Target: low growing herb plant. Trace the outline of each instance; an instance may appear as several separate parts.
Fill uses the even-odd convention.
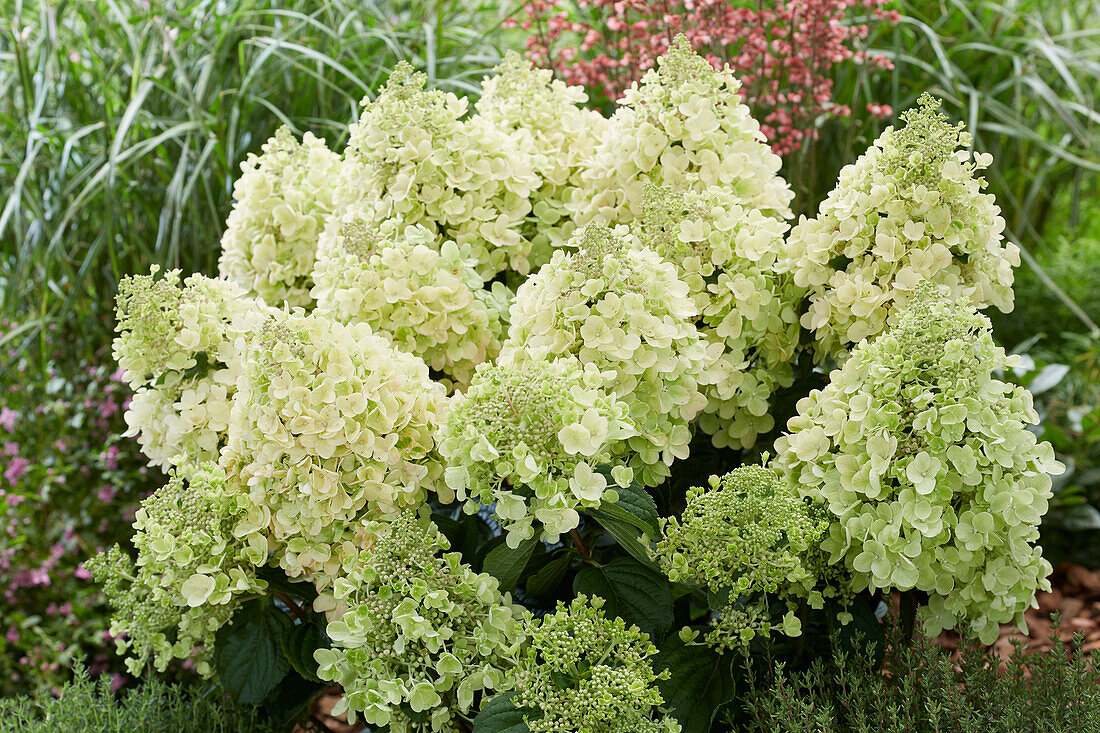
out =
[[[244,168],[218,279],[159,272],[133,277],[121,287],[115,352],[136,394],[128,422],[152,460],[170,474],[138,512],[133,556],[113,548],[92,566],[118,610],[112,628],[134,671],[185,658],[242,703],[261,703],[293,720],[329,682],[342,686],[341,712],[393,733],[700,733],[721,729],[740,704],[734,679],[744,657],[766,648],[795,662],[885,642],[876,608],[892,593],[901,594],[903,628],[963,629],[987,642],[1003,623],[1018,623],[1051,569],[1035,541],[1060,465],[1026,427],[1037,420],[1029,392],[999,379],[1014,362],[994,343],[982,307],[1010,310],[1016,252],[979,174],[991,161],[966,150],[967,136],[926,97],[844,174],[819,217],[789,226],[791,191],[730,70],[716,70],[680,37],[606,120],[580,108],[585,96],[510,55],[474,111],[403,63],[353,126],[342,154],[312,136],[300,145],[284,132]]]

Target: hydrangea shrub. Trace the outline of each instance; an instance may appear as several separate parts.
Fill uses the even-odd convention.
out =
[[[892,592],[922,612],[926,632],[966,625],[986,641],[1021,615],[1051,570],[1035,543],[1058,462],[1025,426],[1036,419],[1027,393],[996,378],[1012,362],[993,342],[978,306],[1008,306],[1016,249],[1001,244],[998,214],[968,158],[956,151],[967,140],[925,101],[846,173],[819,218],[788,229],[790,190],[730,70],[716,70],[680,37],[608,120],[583,108],[584,94],[511,54],[476,103],[426,87],[426,77],[402,63],[355,123],[340,155],[283,135],[247,167],[225,247],[271,238],[279,253],[243,282],[158,272],[123,283],[115,354],[136,391],[129,418],[152,462],[175,472],[140,511],[133,552],[115,547],[92,565],[118,610],[115,627],[135,669],[187,660],[234,697],[295,717],[327,683],[339,684],[348,716],[404,733],[708,733],[722,706],[737,706],[733,661],[765,647],[782,657],[883,639],[875,607]]]

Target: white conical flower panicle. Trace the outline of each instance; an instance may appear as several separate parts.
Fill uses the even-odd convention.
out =
[[[627,223],[641,216],[645,184],[708,187],[724,187],[738,205],[778,219],[791,218],[792,190],[779,174],[781,160],[771,150],[739,92],[740,84],[728,68],[716,71],[707,60],[695,53],[684,35],[678,35],[655,69],[648,70],[640,83],[627,90],[595,152],[593,164],[585,174],[588,193],[573,206],[578,226],[593,222],[611,225]]]
[[[242,289],[228,281],[192,275],[181,284],[178,270],[160,274],[156,265],[149,276],[131,276],[121,281],[117,298],[117,336],[114,341],[114,355],[135,393],[126,411],[127,437],[135,437],[149,460],[166,471],[173,467],[185,470],[201,462],[215,460],[227,439],[230,410],[243,363],[235,342],[269,309],[261,301],[247,297]]]
[[[304,576],[325,588],[348,552],[355,552],[364,520],[394,515],[403,508],[421,506],[432,489],[445,491],[434,435],[446,402],[443,387],[429,378],[427,366],[419,358],[399,351],[364,324],[343,325],[322,317],[276,311],[245,339],[245,363],[230,418],[228,444],[220,460],[247,488],[250,505],[242,530],[266,532],[281,567],[292,577]]]
[[[608,133],[609,121],[597,111],[583,108],[588,97],[581,86],[570,86],[554,78],[551,70],[537,69],[517,52],[509,51],[494,75],[483,80],[482,94],[475,106],[479,116],[491,123],[530,139],[529,144],[534,153],[534,168],[542,184],[531,196],[531,212],[524,224],[524,237],[532,242],[531,271],[535,271],[548,261],[554,249],[569,241],[575,227],[570,212],[585,195],[583,176],[590,166],[597,145]]]
[[[556,251],[551,261],[520,287],[510,312],[509,336],[504,351],[525,350],[531,353],[576,356],[581,363],[615,374],[608,390],[625,403],[636,434],[612,447],[612,455],[625,461],[643,483],[652,487],[667,477],[674,459],[687,457],[691,423],[707,403],[700,384],[719,347],[710,348],[694,324],[698,313],[686,284],[677,277],[676,268],[647,247],[632,247],[629,232],[592,225],[578,232],[572,241],[575,252]]]
[[[326,219],[334,210],[335,191],[333,185],[340,158],[326,147],[324,141],[307,132],[299,144],[287,127],[282,127],[262,147],[262,155],[251,155],[241,166],[242,174],[233,187],[235,201],[221,243],[220,274],[273,306],[309,306],[310,280],[318,239]]]
[[[808,305],[801,324],[815,334],[817,358],[840,358],[860,340],[880,333],[907,304],[917,283],[925,279],[947,288],[951,296],[982,309],[992,305],[1007,313],[1012,307],[1013,268],[1021,263],[1018,246],[1003,241],[1004,220],[992,194],[981,192],[987,182],[977,174],[991,163],[992,156],[967,152],[970,136],[960,123],[953,127],[938,110],[939,102],[924,93],[917,107],[901,115],[906,125],[896,132],[889,127],[857,162],[842,169],[838,183],[813,219],[802,219],[790,233],[787,244],[789,262],[797,283],[808,290]]]
[[[773,429],[770,400],[774,390],[791,385],[793,377],[792,362],[800,337],[797,307],[803,293],[777,265],[782,251],[786,223],[739,204],[729,189],[714,187],[701,191],[679,191],[647,184],[640,221],[634,225],[641,243],[675,265],[700,313],[699,330],[708,343],[721,350],[702,381],[708,404],[699,419],[700,428],[712,436],[715,446],[752,447],[758,436]]]
[[[351,125],[349,142],[337,189],[337,198],[343,208],[360,204],[372,212],[376,222],[395,217],[407,225],[419,224],[441,239],[469,246],[484,281],[508,269],[525,276],[530,270],[531,241],[522,237],[523,224],[531,210],[531,193],[540,187],[530,140],[477,116],[465,121],[468,101],[440,91],[425,91],[426,75],[414,72],[409,63],[401,62],[375,100],[364,100],[364,111],[358,123]]]
[[[469,246],[446,241],[440,245],[435,235],[419,224],[407,225],[392,219],[375,226],[370,215],[355,207],[330,221],[322,240],[313,277],[316,284],[311,292],[317,303],[315,313],[345,323],[360,322],[368,324],[374,332],[387,338],[399,350],[419,356],[441,376],[460,386],[468,384],[475,366],[499,354],[510,294],[502,283],[494,283],[491,290],[484,288]]]

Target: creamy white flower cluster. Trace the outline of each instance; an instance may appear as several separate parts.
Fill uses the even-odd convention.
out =
[[[246,297],[241,289],[226,281],[191,275],[181,285],[178,270],[161,274],[155,265],[150,275],[126,277],[120,284],[117,302],[118,335],[113,344],[114,355],[135,393],[125,415],[128,437],[135,436],[150,461],[166,470],[172,467],[184,469],[203,461],[216,460],[227,435],[231,404],[242,363],[234,341],[264,311],[264,305]]]
[[[608,120],[597,111],[582,108],[588,98],[582,86],[570,86],[554,78],[551,70],[535,69],[530,61],[514,51],[509,51],[493,76],[485,78],[476,108],[479,115],[494,125],[530,138],[528,145],[534,154],[534,169],[542,184],[531,196],[532,211],[524,225],[524,237],[532,241],[531,270],[535,271],[549,260],[554,248],[564,245],[572,235],[574,226],[570,211],[578,205],[585,194],[583,178],[598,143],[607,134]]]
[[[429,378],[427,366],[418,358],[398,351],[364,324],[344,325],[325,318],[297,313],[274,312],[247,339],[244,366],[230,418],[228,444],[221,462],[235,472],[248,493],[250,507],[237,532],[268,534],[280,566],[292,577],[306,576],[323,589],[339,569],[344,558],[358,548],[363,522],[423,504],[430,489],[443,490],[441,465],[435,453],[435,430],[446,402],[443,387]]]
[[[616,375],[607,389],[625,403],[636,434],[612,446],[612,456],[626,463],[644,485],[655,486],[668,476],[673,460],[686,457],[691,436],[690,424],[707,403],[699,383],[715,356],[693,323],[698,314],[687,285],[677,277],[676,268],[647,247],[633,247],[626,228],[610,229],[592,224],[577,233],[571,242],[576,252],[556,251],[551,261],[520,287],[510,312],[510,329],[504,352],[519,350],[547,354],[576,356],[582,363]]]
[[[818,359],[839,358],[863,339],[880,333],[906,305],[917,283],[925,279],[947,288],[951,295],[982,309],[992,305],[1007,313],[1013,306],[1013,268],[1021,264],[1018,246],[1002,242],[1005,222],[992,194],[981,192],[987,182],[976,175],[993,161],[989,153],[969,154],[970,136],[960,123],[953,127],[938,110],[939,102],[926,93],[920,97],[919,106],[902,114],[905,125],[899,132],[888,128],[856,163],[842,169],[838,183],[814,219],[801,219],[786,241],[796,283],[809,289],[809,305],[801,324],[815,334]]]
[[[704,586],[713,597],[728,595],[726,607],[721,610],[705,641],[718,648],[743,648],[758,635],[778,631],[790,636],[800,635],[801,623],[796,613],[801,606],[823,607],[824,597],[836,592],[818,587],[826,574],[826,557],[820,550],[820,542],[829,522],[813,515],[811,508],[774,471],[763,466],[751,465],[709,479],[709,488],[690,488],[683,515],[661,520],[661,536],[654,551],[661,566],[671,580]],[[774,622],[769,607],[769,595],[784,603],[786,612],[781,622]]]
[[[641,216],[645,184],[726,188],[739,205],[778,219],[791,218],[792,190],[779,174],[781,159],[772,152],[739,92],[740,84],[728,67],[716,71],[707,60],[695,53],[684,36],[679,34],[655,68],[648,71],[640,83],[627,90],[595,152],[590,168],[585,174],[587,195],[574,207],[578,226],[592,222],[611,224],[627,223]]]
[[[573,356],[550,360],[516,352],[494,365],[480,365],[466,394],[456,395],[439,431],[439,451],[446,460],[445,481],[472,514],[482,505],[493,505],[511,548],[535,534],[534,522],[542,524],[541,539],[552,542],[579,525],[578,509],[599,507],[601,503],[618,499],[604,475],[595,470],[611,461],[612,446],[634,433],[623,401],[606,392],[614,377],[590,363],[583,365]],[[628,486],[634,475],[628,467],[616,466],[612,475],[620,487]]]
[[[408,63],[402,61],[374,101],[366,100],[360,121],[352,126],[336,196],[343,207],[362,205],[372,212],[377,222],[396,217],[406,224],[420,224],[441,239],[469,246],[484,281],[507,269],[525,276],[531,269],[529,258],[532,242],[522,237],[523,224],[531,210],[531,195],[540,185],[528,139],[510,132],[477,115],[465,120],[468,101],[440,91],[425,91],[426,75],[415,72]]]
[[[115,610],[110,629],[120,653],[128,653],[127,666],[132,674],[140,674],[151,658],[157,670],[164,671],[172,660],[193,659],[198,674],[211,676],[210,656],[216,631],[229,620],[243,595],[264,590],[267,584],[256,577],[255,569],[267,561],[267,545],[261,537],[239,537],[233,532],[245,509],[244,496],[216,464],[205,463],[193,470],[188,481],[174,474],[167,484],[144,500],[135,518],[133,543],[138,553],[136,563],[116,545],[88,562],[89,568]]]
[[[327,218],[334,210],[335,181],[341,158],[327,148],[324,141],[307,132],[300,144],[284,125],[262,147],[262,155],[251,154],[241,166],[242,174],[234,185],[234,203],[221,243],[220,274],[273,306],[309,306],[310,281],[318,239]]]
[[[1049,443],[1039,442],[1025,424],[1038,422],[1029,392],[993,378],[994,371],[1013,363],[992,340],[988,318],[922,281],[896,324],[872,342],[859,344],[842,367],[831,374],[829,386],[802,399],[785,435],[776,441],[777,465],[804,496],[824,504],[834,518],[822,548],[854,574],[857,589],[925,590],[932,598],[924,611],[927,630],[931,635],[965,620],[985,644],[996,640],[999,624],[1015,621],[1023,628],[1025,611],[1039,588],[1048,590],[1051,567],[1035,544],[1051,494],[1050,474],[1063,471]]]
[[[363,550],[347,558],[343,572],[332,590],[343,612],[326,627],[334,648],[315,651],[321,678],[341,684],[344,693],[334,712],[347,711],[353,723],[359,714],[368,723],[398,733],[455,733],[468,730],[463,724],[477,696],[502,689],[524,638],[518,608],[499,592],[497,580],[462,564],[458,553],[438,554],[449,544],[429,518],[409,509],[390,522],[372,522],[365,528]]]
[[[651,661],[657,650],[646,634],[617,617],[607,618],[602,609],[604,599],[579,595],[569,605],[559,601],[556,613],[537,619],[527,612],[524,617],[524,629],[528,639],[509,683],[518,692],[514,701],[517,707],[532,710],[523,719],[531,733],[679,733],[682,726],[673,718],[655,713],[654,708],[665,702],[657,686],[658,680],[667,678],[668,672],[655,673]]]
[[[779,265],[786,223],[739,204],[729,189],[714,187],[701,191],[681,191],[646,184],[641,220],[635,225],[641,243],[676,265],[679,276],[686,283],[700,315],[699,330],[710,344],[719,344],[721,355],[709,370],[703,389],[708,401],[698,425],[711,436],[716,447],[752,447],[758,436],[774,428],[769,399],[776,389],[790,385],[793,377],[791,365],[800,337],[797,307],[803,293]]]
[[[446,241],[440,246],[435,235],[418,224],[406,226],[393,218],[375,226],[372,216],[357,208],[331,220],[323,235],[313,276],[315,285],[311,293],[316,302],[315,313],[343,323],[364,322],[376,333],[389,339],[399,350],[422,357],[432,369],[459,386],[469,383],[475,366],[498,355],[510,298],[502,283],[494,283],[494,290],[485,290],[469,246]]]

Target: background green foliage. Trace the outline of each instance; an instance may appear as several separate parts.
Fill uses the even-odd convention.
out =
[[[426,70],[432,85],[460,93],[471,91],[500,57],[494,44],[506,0],[416,0],[399,3],[363,3],[352,0],[246,0],[230,3],[202,0],[153,1],[126,0],[16,1],[0,38],[0,305],[26,322],[61,321],[92,343],[108,340],[114,290],[122,274],[147,270],[150,262],[213,275],[239,163],[285,122],[298,134],[311,129],[336,149],[362,98],[369,95],[402,58]]]

